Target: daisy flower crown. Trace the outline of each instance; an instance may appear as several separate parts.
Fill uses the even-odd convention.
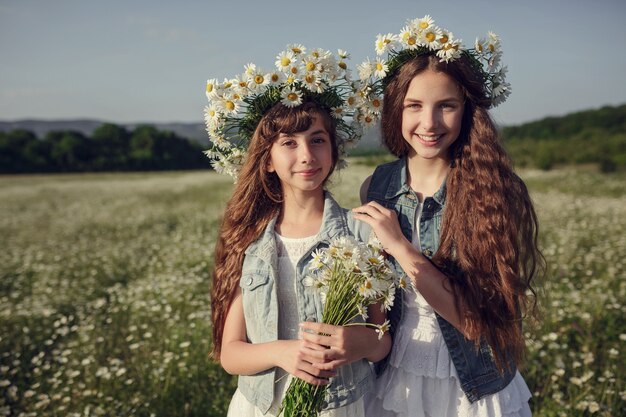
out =
[[[420,55],[435,54],[443,62],[453,62],[462,56],[466,56],[474,69],[482,78],[485,88],[485,96],[490,102],[492,108],[504,102],[511,92],[510,84],[506,82],[507,67],[500,64],[502,55],[500,38],[492,32],[488,32],[486,38],[477,38],[473,48],[466,48],[460,39],[455,39],[451,31],[436,26],[431,16],[427,15],[422,18],[409,20],[399,34],[379,34],[376,39],[375,46],[377,57],[374,61],[368,59],[358,66],[359,75],[362,86],[361,96],[363,103],[373,102],[380,103],[385,87],[397,74],[403,64]],[[377,118],[381,112],[367,112],[368,105],[361,109],[364,114]],[[387,54],[387,59],[383,58],[383,54]]]
[[[278,103],[282,103],[285,107],[296,107],[307,101],[313,101],[317,103],[336,119],[338,145],[340,157],[339,169],[345,166],[344,156],[346,147],[356,143],[364,133],[364,126],[356,98],[361,84],[351,82],[346,60],[350,58],[347,52],[340,50],[336,55],[324,49],[311,49],[308,53],[304,46],[294,43],[278,54],[275,61],[275,69],[265,71],[251,63],[244,66],[244,72],[231,79],[226,79],[221,83],[214,79],[208,79],[206,86],[206,95],[209,103],[204,110],[206,128],[211,142],[211,147],[204,153],[213,160],[212,164],[217,172],[231,175],[235,180],[247,153],[247,148],[258,124],[265,113]]]

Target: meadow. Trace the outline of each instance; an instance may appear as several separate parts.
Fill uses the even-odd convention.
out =
[[[208,290],[214,245],[220,217],[232,187],[230,179],[207,171],[186,172],[0,176],[0,416],[223,416],[237,382],[208,358],[211,334]],[[541,225],[541,245],[548,264],[547,275],[538,283],[540,317],[525,324],[529,352],[522,371],[533,393],[532,406],[535,416],[626,416],[626,210],[626,173],[599,174],[596,170],[580,167],[547,171],[521,171],[535,202]],[[343,206],[356,206],[359,183],[373,168],[355,163],[333,180],[331,190]]]

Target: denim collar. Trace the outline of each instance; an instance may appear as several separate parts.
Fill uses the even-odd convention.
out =
[[[397,161],[391,173],[390,181],[385,196],[386,199],[393,199],[402,194],[410,193],[412,191],[408,184],[408,174],[407,157],[405,156]],[[438,191],[433,195],[433,199],[441,206],[445,205],[446,189],[446,181],[444,181]]]
[[[324,206],[322,222],[320,230],[318,234],[319,241],[323,241],[328,243],[337,236],[347,229],[346,219],[342,214],[342,209],[332,196],[331,192],[324,191]],[[262,235],[246,249],[245,254],[255,256],[271,264],[275,264],[276,252],[275,231],[275,227],[278,217],[278,215],[271,219]]]

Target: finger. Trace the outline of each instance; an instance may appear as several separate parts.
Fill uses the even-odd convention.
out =
[[[331,370],[335,370],[341,366],[342,366],[348,363],[348,361],[343,359],[338,359],[329,362],[319,363],[312,363],[313,366],[319,369],[331,371]]]
[[[352,209],[352,211],[357,214],[364,214],[375,218],[380,217],[381,213],[381,211],[378,207],[368,204]]]
[[[336,345],[336,341],[334,336],[321,335],[317,334],[302,333],[302,339],[308,342],[316,344],[328,348],[332,347]]]
[[[332,338],[328,337],[307,334],[303,334],[299,337],[301,337],[303,341],[307,343],[307,352],[316,352],[316,354],[323,353],[332,347]]]
[[[293,375],[297,377],[312,385],[327,385],[331,382],[327,379],[323,378],[317,378],[303,371],[299,370],[294,373],[295,374]]]
[[[305,372],[313,377],[323,379],[327,379],[335,376],[335,372],[331,370],[320,369],[312,364],[304,361],[298,365],[298,369]]]
[[[328,346],[319,344],[307,339],[309,336],[313,336],[313,335],[306,334],[302,333],[301,332],[300,337],[302,341],[302,345],[301,350],[305,352],[312,351],[323,351],[328,349]]]
[[[318,334],[322,334],[331,335],[337,333],[338,326],[336,326],[324,323],[310,322],[301,322],[299,327],[303,330],[308,331],[308,333]]]

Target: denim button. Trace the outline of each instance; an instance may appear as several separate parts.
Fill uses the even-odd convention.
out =
[[[427,249],[423,251],[423,254],[428,257],[431,257],[433,254],[432,250],[428,249]]]
[[[249,285],[251,285],[253,283],[253,279],[252,277],[248,277],[247,281],[246,279],[246,284]]]

